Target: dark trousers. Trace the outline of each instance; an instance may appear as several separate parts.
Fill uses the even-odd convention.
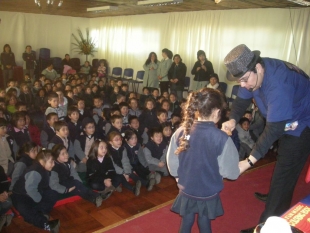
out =
[[[145,167],[140,163],[136,163],[138,164],[131,164],[132,167],[134,172],[138,175],[138,180],[140,180],[142,184],[142,185],[147,186],[148,182],[149,182],[148,177],[150,173],[149,169]],[[135,180],[135,182],[138,181],[134,179],[136,178],[130,177],[131,179]]]
[[[183,92],[184,91],[180,90],[180,88],[175,85],[177,84],[171,83],[170,84],[170,93],[172,93],[176,95],[178,101],[182,101],[183,97]]]
[[[266,221],[268,217],[273,216],[279,216],[289,209],[296,184],[300,174],[307,160],[308,156],[310,152],[310,130],[307,126],[304,130],[299,137],[284,134],[279,141],[279,146],[277,160],[274,172],[272,177],[269,195],[267,200],[265,209],[260,218],[260,223]]]
[[[32,198],[27,195],[22,195],[14,193],[12,195],[12,199],[14,207],[16,208],[25,221],[33,225],[42,229],[47,225],[48,221],[44,214],[48,214],[50,213],[58,198],[58,194],[56,191],[52,190],[45,190],[42,195],[42,200],[38,203],[34,202]]]
[[[68,189],[74,186],[75,186],[75,189],[71,192],[73,195],[77,195],[83,198],[84,199],[89,201],[93,203],[98,195],[99,197],[99,194],[84,186],[80,181],[76,180],[68,180],[61,183],[61,185],[63,185]]]
[[[7,87],[8,80],[13,78],[13,70],[11,69],[5,69],[1,72],[3,72],[3,79],[4,89],[8,88]]]
[[[104,184],[104,179],[102,176],[102,179],[98,179],[89,181],[89,186],[90,184],[91,189],[99,191],[103,191],[106,188]],[[113,185],[116,189],[121,183],[120,179],[116,179],[115,175],[111,177],[111,178],[112,187]]]
[[[124,176],[124,175],[117,174],[115,177],[116,186],[112,185],[115,187],[118,187],[121,183],[123,186],[123,187],[131,191],[133,191],[134,187],[128,182]]]
[[[10,196],[6,201],[2,202],[0,202],[0,215],[2,215],[6,213],[11,207],[12,206],[12,202],[10,198]]]
[[[164,92],[168,92],[169,86],[169,81],[160,81],[160,88],[161,96]]]

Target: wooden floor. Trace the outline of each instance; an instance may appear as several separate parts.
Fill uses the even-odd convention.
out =
[[[91,203],[87,201],[81,200],[54,208],[51,214],[51,219],[60,219],[61,222],[60,233],[84,233],[97,231],[100,232],[105,228],[141,213],[142,212],[159,206],[174,199],[177,195],[178,191],[175,181],[172,177],[163,177],[162,181],[159,185],[155,186],[153,190],[149,192],[143,186],[141,189],[141,193],[139,197],[135,197],[134,194],[124,189],[122,193],[113,192],[113,195],[108,200],[104,201],[101,207],[97,208]],[[23,221],[23,218],[14,217],[13,221],[9,227],[4,227],[1,232],[8,233],[18,233],[16,232],[30,233],[45,232]],[[275,161],[276,157],[276,153],[270,152],[264,158],[256,163],[254,169]]]

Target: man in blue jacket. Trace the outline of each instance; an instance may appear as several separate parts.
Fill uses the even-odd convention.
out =
[[[310,85],[309,76],[298,67],[287,62],[275,59],[267,58],[260,58],[260,51],[252,51],[245,45],[241,44],[228,53],[224,60],[225,65],[229,71],[227,77],[229,81],[238,81],[240,85],[239,91],[236,99],[233,103],[229,121],[223,123],[222,130],[233,130],[253,98],[262,114],[266,119],[266,126],[263,132],[254,146],[249,157],[239,163],[241,173],[251,167],[258,160],[263,157],[274,142],[279,139],[279,145],[277,161],[271,183],[270,190],[265,209],[260,218],[259,222],[265,222],[268,217],[273,216],[279,216],[289,209],[291,202],[294,189],[299,176],[307,160],[310,150]],[[243,230],[240,233],[253,232],[254,228]]]

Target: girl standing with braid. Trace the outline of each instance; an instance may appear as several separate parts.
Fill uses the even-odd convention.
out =
[[[198,225],[201,233],[211,233],[211,220],[223,214],[223,210],[219,194],[223,187],[223,178],[227,178],[233,180],[238,178],[240,172],[238,166],[239,157],[238,152],[233,142],[229,136],[217,128],[215,124],[219,121],[224,102],[221,93],[216,90],[208,88],[205,88],[191,93],[184,108],[184,117],[182,125],[172,136],[167,155],[168,167],[171,175],[175,177],[179,188],[179,193],[172,207],[172,211],[176,212],[182,216],[182,220],[179,233],[190,233],[195,219],[195,214],[198,214]]]

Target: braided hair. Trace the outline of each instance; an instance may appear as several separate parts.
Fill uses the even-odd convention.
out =
[[[179,154],[183,151],[187,150],[189,147],[189,137],[191,128],[194,122],[198,117],[198,115],[203,118],[207,118],[211,116],[212,112],[217,109],[219,109],[220,113],[224,106],[225,102],[221,93],[217,90],[209,88],[203,88],[203,89],[190,93],[187,101],[183,108],[183,116],[182,125],[181,125],[184,129],[183,136],[179,140],[179,147],[176,149],[175,154]]]

